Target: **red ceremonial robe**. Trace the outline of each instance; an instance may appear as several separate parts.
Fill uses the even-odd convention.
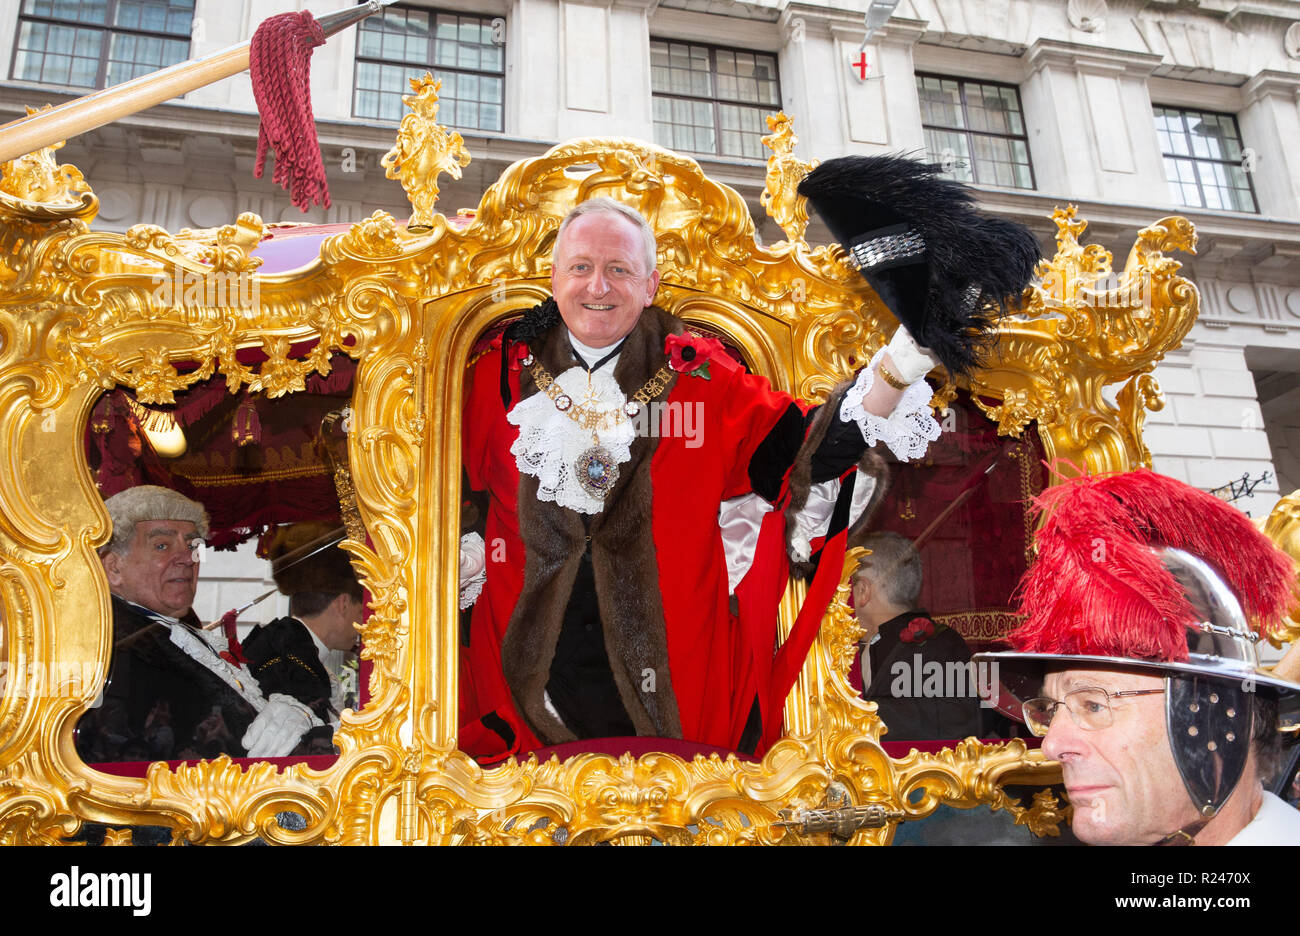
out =
[[[755,697],[767,702],[776,627],[776,608],[786,577],[782,512],[769,513],[754,568],[764,570],[760,599],[740,598],[744,623],[729,611],[727,570],[718,519],[721,501],[751,492],[758,478],[763,496],[779,501],[804,434],[804,410],[719,351],[710,360],[710,379],[680,373],[656,399],[669,405],[650,409],[661,417],[647,439],[639,437],[602,514],[588,521],[607,651],[617,679],[631,638],[619,631],[661,628],[666,638],[667,668],[630,666],[619,687],[639,734],[669,736],[725,748],[737,746]],[[489,494],[485,532],[487,581],[473,610],[469,646],[461,648],[460,747],[487,762],[572,738],[541,728],[540,694],[555,649],[556,607],[562,612],[568,593],[552,598],[541,578],[562,580],[568,568],[564,554],[582,551],[582,525],[574,542],[559,548],[562,564],[550,566],[540,547],[526,549],[521,529],[521,477],[510,449],[520,431],[508,421],[502,397],[502,352],[499,340],[468,368],[462,456],[470,488]],[[614,374],[628,398],[668,361],[663,338],[684,328],[680,321],[651,306],[625,344]],[[604,562],[599,549],[602,533],[618,525],[638,527],[653,538],[653,568],[637,567],[634,548],[611,546]],[[554,377],[575,363],[562,323],[528,344]],[[517,363],[522,347],[514,343],[507,379],[512,402],[537,392],[529,369]],[[517,650],[506,647],[507,658],[527,652],[532,668],[528,679],[506,678],[502,656],[513,617]],[[525,518],[539,505],[554,524],[582,522],[577,512],[550,504],[526,504]],[[648,505],[639,503],[635,477],[647,468],[640,460],[648,450]],[[537,608],[517,608],[530,562],[534,577],[527,587]],[[505,721],[516,736],[510,745],[493,727],[494,717]],[[647,715],[637,703],[637,694],[661,707]],[[781,718],[778,703],[762,716],[769,725]],[[675,699],[677,725],[665,707],[664,698]],[[536,480],[524,475],[522,489],[536,492]],[[532,538],[545,544],[549,530]]]

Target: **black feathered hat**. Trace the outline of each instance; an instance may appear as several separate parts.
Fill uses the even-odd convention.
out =
[[[1007,303],[1017,300],[1033,276],[1041,254],[1033,234],[1022,225],[975,211],[973,192],[966,186],[941,177],[942,167],[894,155],[842,157],[819,164],[800,184],[797,191],[808,199],[867,281],[919,344],[930,350],[954,376],[968,374],[977,364],[997,316],[1005,312]]]
[[[335,544],[342,538],[342,530],[329,524],[314,522],[301,522],[280,527],[271,535],[263,550],[264,557],[271,561],[272,577],[281,593],[290,597],[301,592],[315,592],[325,594],[359,593],[360,589],[349,555]]]

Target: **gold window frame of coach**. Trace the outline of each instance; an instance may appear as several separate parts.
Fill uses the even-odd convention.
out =
[[[592,194],[613,196],[640,209],[659,233],[662,304],[732,340],[779,389],[816,400],[883,344],[896,323],[837,248],[806,244],[807,209],[794,188],[811,166],[796,159],[790,120],[774,114],[764,204],[789,240],[760,246],[746,204],[734,190],[706,178],[694,159],[623,138],[578,140],[515,164],[485,193],[471,223],[456,226],[434,211],[438,177],[469,162],[460,137],[436,124],[436,84],[413,80],[412,107],[384,164],[408,191],[414,211],[405,230],[383,211],[324,241],[318,260],[289,274],[259,275],[250,252],[265,231],[250,213],[215,231],[172,234],[148,224],[117,234],[90,230],[98,202],[74,166],[57,166],[50,147],[3,165],[0,198],[0,661],[27,680],[7,680],[0,704],[0,843],[58,843],[88,822],[172,827],[174,841],[238,843],[259,836],[277,843],[590,843],[607,840],[724,843],[889,842],[899,821],[923,818],[941,803],[1006,809],[1039,834],[1054,831],[1064,808],[1045,791],[1022,804],[1003,791],[1004,783],[1049,784],[1060,772],[1018,740],[890,759],[882,748],[874,706],[855,697],[845,678],[859,632],[846,603],[847,575],[786,706],[786,734],[761,760],[584,754],[540,764],[534,757],[486,770],[456,748],[458,519],[463,371],[475,341],[488,327],[546,295],[550,241],[568,208]],[[273,397],[295,391],[336,350],[357,359],[348,454],[355,507],[366,527],[344,543],[373,598],[362,636],[373,669],[368,705],[341,718],[338,762],[323,771],[260,762],[244,768],[224,757],[173,770],[158,762],[141,779],[104,775],[83,765],[73,750],[73,726],[99,692],[110,646],[109,594],[95,554],[110,532],[81,442],[94,400],[114,384],[133,388],[141,403],[165,403],[180,389],[215,374]],[[1141,231],[1123,272],[1105,289],[1093,288],[1111,273],[1109,253],[1077,242],[1085,224],[1072,207],[1056,211],[1058,251],[1014,318],[1002,322],[997,352],[968,388],[1002,434],[1017,435],[1033,422],[1047,453],[1097,472],[1150,463],[1140,434],[1145,411],[1164,405],[1151,369],[1185,337],[1197,314],[1198,292],[1164,251],[1195,247],[1191,223],[1171,216]],[[159,303],[156,279],[231,275],[255,276],[261,303],[243,311]],[[83,661],[95,661],[100,675],[79,685],[60,684],[58,674]],[[234,359],[243,347],[261,347],[268,359],[254,372]],[[285,809],[305,817],[306,828],[290,832],[275,819]],[[792,585],[781,612],[787,629],[803,593]],[[317,348],[302,360],[289,357],[290,344],[314,339]],[[957,393],[949,383],[934,394],[937,407]],[[129,831],[110,830],[108,841],[130,841]],[[198,362],[198,371],[178,372],[176,361]],[[1118,383],[1117,407],[1101,394]]]

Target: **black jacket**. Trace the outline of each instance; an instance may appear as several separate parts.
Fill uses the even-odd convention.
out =
[[[306,625],[294,617],[283,617],[255,628],[243,642],[244,653],[250,661],[249,666],[268,696],[272,693],[284,693],[308,705],[322,721],[329,722],[331,688],[328,674],[321,660],[315,643]]]
[[[305,624],[293,617],[283,617],[255,628],[243,642],[243,650],[249,661],[249,667],[256,677],[265,694],[280,693],[286,694],[309,706],[324,725],[312,729],[304,735],[292,754],[309,754],[332,750],[332,725],[339,715],[331,707],[331,686],[328,673],[320,658],[317,646]]]
[[[75,741],[79,756],[86,763],[152,760],[212,758],[224,753],[234,757],[246,756],[241,740],[257,711],[231,686],[171,642],[169,630],[161,625],[123,649],[116,646],[121,640],[155,623],[146,611],[115,596],[112,600],[114,646],[101,705],[86,712],[78,722]]]
[[[931,622],[933,633],[929,636],[914,633],[910,642],[902,638],[913,620],[929,620],[926,611],[911,611],[885,622],[880,629],[880,639],[870,646],[871,678],[863,697],[878,704],[878,713],[889,730],[886,741],[927,740],[959,740],[969,736],[981,736],[981,712],[973,671],[968,667],[970,651],[960,634],[946,626]],[[936,694],[934,676],[937,671],[942,673],[942,688]],[[860,652],[853,664],[855,671],[860,665]],[[957,664],[963,665],[963,673],[957,674]],[[932,679],[927,687],[926,676]]]

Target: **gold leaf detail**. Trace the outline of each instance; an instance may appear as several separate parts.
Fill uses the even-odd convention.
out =
[[[437,124],[441,80],[435,81],[430,73],[409,80],[414,94],[403,95],[402,101],[413,111],[402,118],[394,146],[380,159],[388,179],[399,179],[412,205],[412,212],[408,227],[413,230],[426,229],[435,224],[435,207],[439,193],[438,176],[445,172],[454,179],[459,179],[470,158],[461,134]]]

